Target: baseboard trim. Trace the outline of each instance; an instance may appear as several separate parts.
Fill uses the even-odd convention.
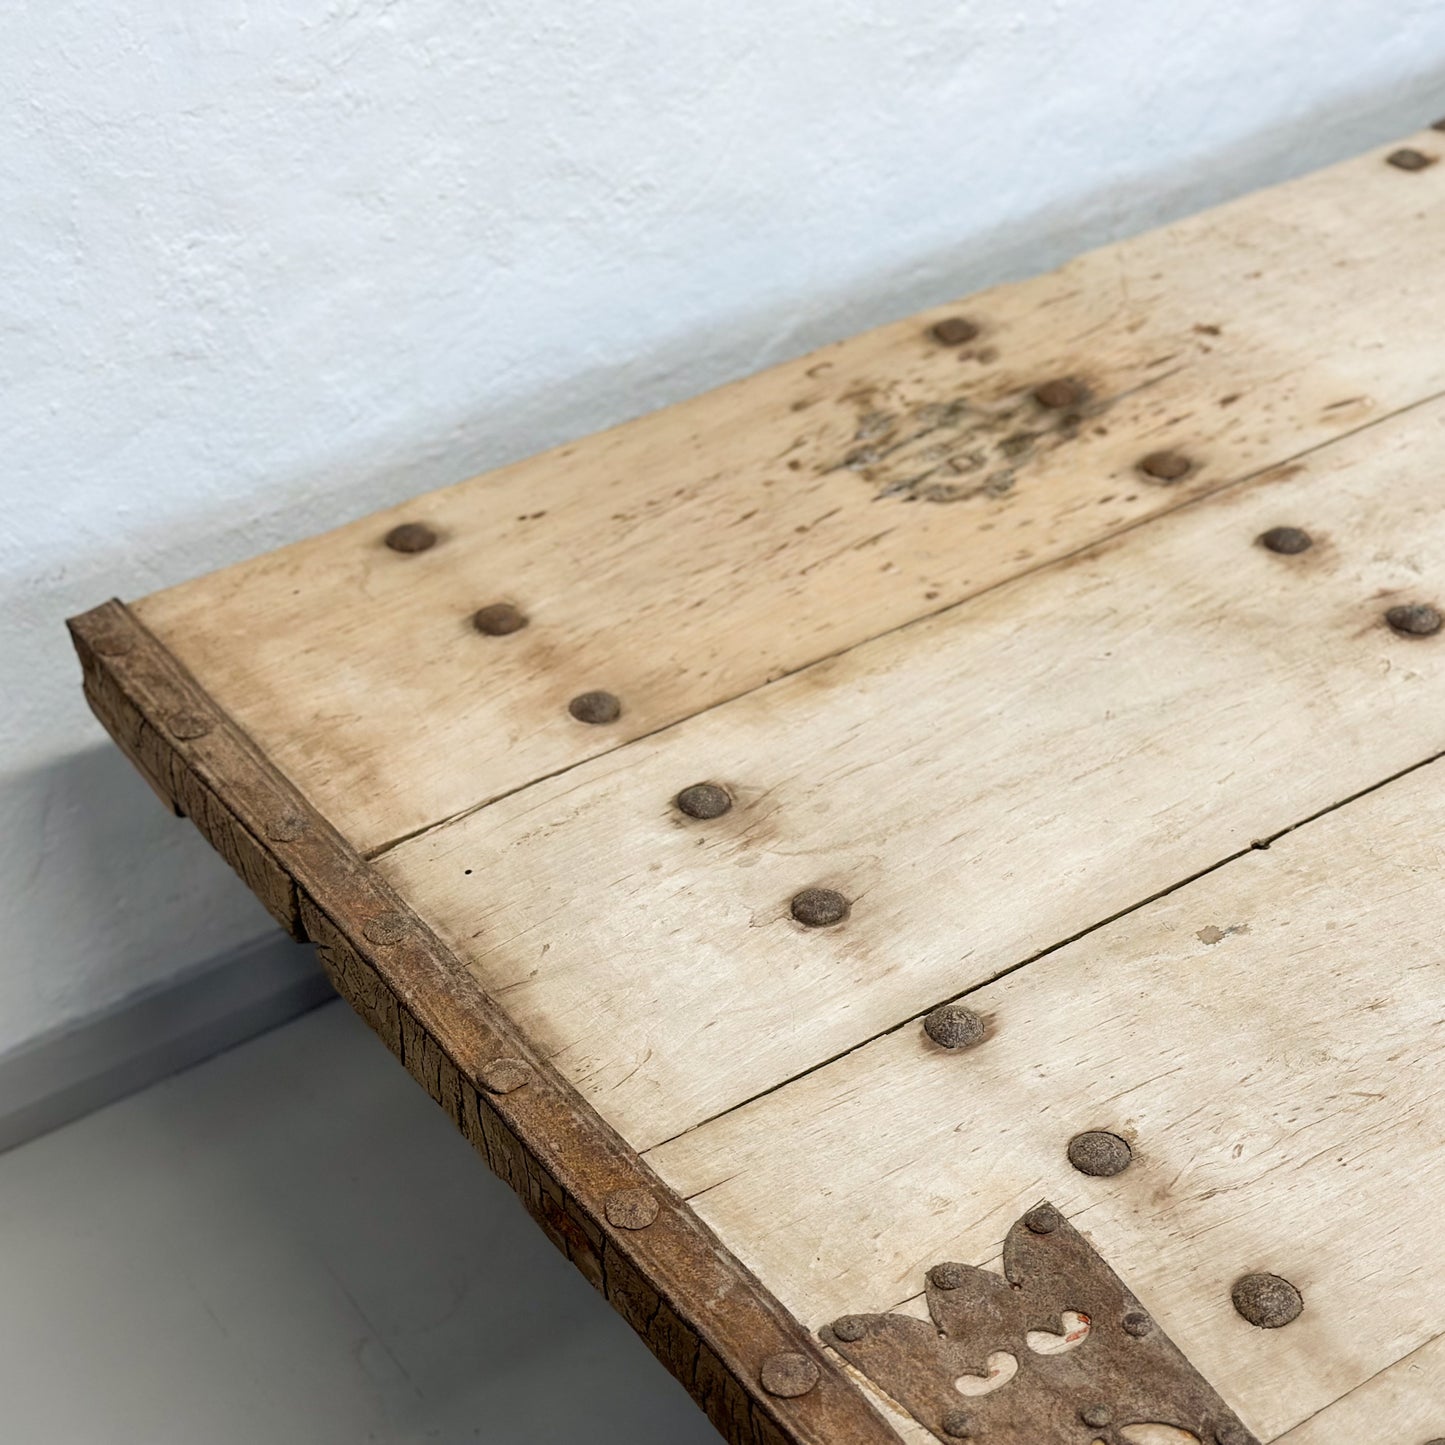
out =
[[[252,944],[190,971],[172,984],[145,991],[90,1019],[27,1042],[0,1059],[0,1152],[11,1149],[283,1023],[335,996],[310,949],[280,937]]]

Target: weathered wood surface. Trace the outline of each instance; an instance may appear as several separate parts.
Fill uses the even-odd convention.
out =
[[[183,810],[264,898],[274,873],[288,882],[292,927],[315,944],[329,978],[517,1194],[549,1237],[622,1314],[734,1445],[886,1445],[896,1437],[845,1374],[652,1172],[547,1065],[462,967],[388,886],[293,789],[184,670],[117,602],[71,620],[90,699],[99,717],[173,805]],[[817,1366],[817,1383],[796,1398],[775,1398],[759,1385],[763,1363],[778,1351],[802,1355]],[[618,1224],[613,1206],[619,1191],[651,1203],[653,1214]]]
[[[1441,1336],[1400,1360],[1343,1398],[1279,1438],[1278,1445],[1369,1445],[1377,1441],[1384,1445],[1438,1445],[1445,1440],[1445,1336]]]
[[[572,1081],[633,1144],[644,1149],[828,1059],[1335,802],[1445,748],[1445,637],[1399,637],[1382,621],[1385,608],[1445,590],[1445,510],[1439,503],[1445,405],[1435,403],[1335,444],[1280,472],[1243,485],[603,757],[396,847],[377,863]],[[833,928],[805,929],[789,916],[790,897],[819,884],[853,900],[850,918]],[[730,813],[705,823],[680,816],[669,800],[700,778],[726,784],[738,800]],[[1316,544],[1296,557],[1272,554],[1253,539],[1280,522],[1308,527]]]
[[[1056,271],[841,343],[715,393],[142,601],[138,613],[354,846],[370,850],[960,599],[1445,389],[1445,254],[1438,245],[1445,165],[1407,174],[1373,154],[1082,258]],[[506,637],[480,636],[468,623],[474,610],[501,600],[520,606],[531,625]],[[621,697],[622,717],[605,727],[575,722],[567,700],[597,687]],[[1139,459],[1163,447],[1183,450],[1196,466],[1173,486],[1140,475]],[[402,556],[381,545],[389,527],[415,519],[442,538],[430,551]],[[977,321],[981,335],[962,347],[934,341],[928,324],[958,310]],[[1088,395],[1075,406],[1042,406],[1033,390],[1060,377],[1076,380]],[[1442,138],[1430,132],[1418,145],[1438,154]]]
[[[1434,1226],[1445,1189],[1445,948],[1440,928],[1445,829],[1444,763],[1433,763],[1364,796],[969,996],[990,1027],[984,1043],[956,1053],[932,1045],[916,1020],[836,1062],[648,1153],[647,1158],[800,1318],[818,1327],[840,1315],[885,1310],[917,1292],[924,1269],[941,1260],[989,1263],[1011,1222],[1045,1196],[1084,1230],[1190,1359],[1265,1440],[1301,1422],[1442,1332],[1445,1235]],[[1253,1271],[1283,1275],[1304,1294],[1304,1314],[1282,1329],[1255,1329],[1230,1304],[1232,1282]],[[1097,1128],[1129,1140],[1134,1161],[1113,1179],[1086,1177],[1067,1161],[1069,1139]],[[1387,1431],[1323,1436],[1332,1440],[1409,1438]]]

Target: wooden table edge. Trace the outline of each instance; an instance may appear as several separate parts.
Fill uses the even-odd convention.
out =
[[[113,600],[67,622],[83,668],[85,695],[100,722],[165,802],[192,821],[294,937],[314,943],[329,980],[448,1114],[494,1172],[513,1188],[544,1232],[628,1322],[734,1445],[897,1445],[898,1436],[834,1359],[558,1072],[532,1050],[510,1018],[382,877],[313,808],[123,603]],[[802,1393],[779,1398],[762,1388],[762,1367],[779,1355],[804,1357],[782,1372],[792,1389],[814,1379]]]

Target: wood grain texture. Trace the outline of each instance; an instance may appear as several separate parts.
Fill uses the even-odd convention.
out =
[[[1445,165],[1410,174],[1384,164],[1381,151],[1076,260],[1051,275],[1008,286],[844,342],[709,395],[139,602],[139,615],[352,844],[365,852],[963,598],[1445,389],[1445,257],[1438,243]],[[621,719],[603,727],[578,724],[566,711],[571,696],[602,687],[622,698]],[[531,625],[506,637],[480,636],[468,623],[473,610],[503,600],[521,607]],[[1196,467],[1173,486],[1140,475],[1138,460],[1161,447],[1183,449]],[[390,526],[416,519],[442,538],[430,551],[400,556],[381,544]],[[981,327],[975,343],[942,346],[928,325],[960,309]],[[1087,393],[1077,406],[1044,407],[1034,388],[1070,377]],[[1438,135],[1416,141],[1433,155]]]
[[[377,863],[565,1074],[636,1147],[646,1148],[828,1059],[1335,802],[1445,748],[1445,637],[1398,637],[1381,620],[1388,605],[1445,591],[1445,514],[1438,502],[1445,405],[1435,403],[1322,450],[1304,462],[1222,494],[573,770],[390,850]],[[853,899],[851,916],[835,928],[805,929],[789,916],[789,898],[817,884]],[[706,823],[680,816],[669,800],[700,778],[724,783],[738,799],[730,814]],[[1280,522],[1307,526],[1317,542],[1300,556],[1273,555],[1253,539]]]
[[[243,870],[254,887],[278,872],[291,886],[296,928],[315,943],[328,976],[518,1195],[548,1235],[629,1322],[693,1395],[727,1440],[743,1445],[896,1445],[896,1436],[839,1368],[679,1200],[527,1044],[507,1017],[389,887],[297,793],[172,657],[116,602],[71,621],[96,713],[166,792],[229,858],[264,857],[265,868]],[[758,1384],[762,1362],[779,1350],[804,1354],[818,1365],[818,1384],[795,1399],[773,1399]],[[641,1229],[613,1224],[606,1201],[618,1189],[646,1190],[658,1203],[656,1219]],[[498,1060],[520,1067],[523,1082],[509,1092],[495,1092]]]
[[[1426,1445],[1445,1438],[1445,1336],[1440,1336],[1390,1366],[1334,1404],[1278,1438],[1278,1445],[1352,1445],[1356,1442],[1386,1441],[1393,1445]]]
[[[1445,1238],[1432,1225],[1445,1189],[1445,952],[1440,930],[1441,868],[1445,861],[1445,763],[1431,763],[980,990],[966,1001],[989,1022],[989,1038],[965,1053],[938,1049],[914,1020],[846,1057],[648,1153],[648,1159],[800,1317],[817,1327],[841,1314],[885,1310],[916,1292],[923,1270],[941,1260],[990,1263],[1014,1218],[1046,1196],[1084,1231],[1206,1378],[1265,1440],[1305,1420],[1445,1328]],[[1281,1330],[1251,1327],[1231,1307],[1232,1282],[1250,1272],[1278,1273],[1303,1292],[1304,1314]],[[1086,1177],[1067,1162],[1068,1140],[1096,1128],[1129,1140],[1134,1162],[1112,1179]]]

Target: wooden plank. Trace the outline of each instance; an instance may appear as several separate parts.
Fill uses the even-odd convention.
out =
[[[119,603],[110,603],[70,621],[98,716],[145,759],[148,770],[226,856],[237,828],[289,882],[305,936],[315,942],[329,978],[517,1194],[550,1238],[606,1297],[690,1392],[731,1445],[896,1445],[896,1435],[821,1347],[726,1250],[697,1217],[530,1047],[507,1016],[394,892],[295,791],[184,669]],[[765,1366],[778,1353],[801,1358],[817,1372],[805,1390],[786,1397],[765,1387]],[[224,801],[226,827],[191,803],[207,795]],[[246,880],[260,892],[265,876],[252,870]]]
[[[1445,165],[1407,174],[1374,154],[1081,258],[1049,276],[985,292],[960,308],[981,327],[974,343],[944,346],[928,330],[956,304],[855,338],[707,396],[144,600],[139,615],[355,847],[367,851],[921,616],[1445,389],[1445,256],[1438,244]],[[621,697],[621,718],[605,727],[578,723],[567,712],[572,696],[601,687]],[[498,600],[519,605],[531,625],[509,636],[479,636],[468,617]],[[1164,447],[1186,451],[1195,469],[1172,487],[1139,473],[1139,459]],[[402,556],[381,545],[385,532],[406,520],[428,523],[442,538],[431,550]],[[1063,377],[1086,389],[1082,405],[1049,408],[1034,388]],[[1435,155],[1441,138],[1429,132],[1416,143]]]
[[[1437,1445],[1445,1436],[1445,1336],[1441,1336],[1406,1356],[1340,1400],[1282,1436],[1276,1445],[1348,1445],[1375,1440],[1397,1442],[1401,1445]]]
[[[942,1260],[989,1263],[1011,1221],[1045,1196],[1082,1228],[1191,1360],[1265,1440],[1304,1420],[1445,1330],[1445,1236],[1432,1226],[1445,1190],[1445,960],[1440,922],[1445,763],[1433,763],[1363,797],[969,996],[991,1030],[983,1045],[953,1053],[932,1045],[917,1022],[651,1152],[646,1157],[798,1315],[816,1326],[843,1314],[884,1310],[919,1290],[925,1269]],[[1278,1273],[1301,1290],[1306,1307],[1296,1322],[1269,1331],[1247,1324],[1230,1305],[1232,1282],[1248,1272]],[[1086,1177],[1067,1162],[1068,1140],[1096,1128],[1129,1140],[1134,1161],[1113,1179]],[[1362,1438],[1405,1439],[1387,1414]]]
[[[1399,637],[1381,620],[1384,609],[1445,587],[1445,511],[1438,503],[1445,405],[1433,404],[968,603],[763,689],[405,843],[378,864],[563,1071],[637,1148],[646,1148],[835,1055],[1445,746],[1445,637]],[[789,898],[810,885],[838,889],[854,902],[847,922],[815,931],[792,921]],[[681,817],[669,800],[701,778],[727,784],[737,806],[709,823]],[[1253,539],[1280,522],[1307,526],[1317,542],[1300,556],[1274,555]]]

